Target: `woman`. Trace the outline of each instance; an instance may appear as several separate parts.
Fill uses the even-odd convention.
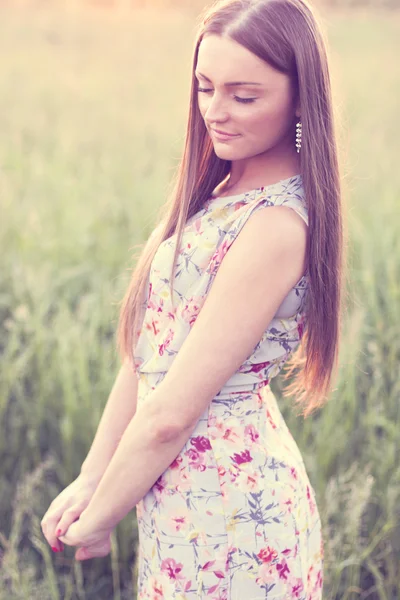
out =
[[[339,177],[328,66],[324,42],[312,10],[304,0],[229,0],[213,5],[204,15],[195,43],[189,115],[184,153],[171,199],[139,259],[122,306],[118,331],[120,352],[124,361],[81,474],[52,504],[42,521],[43,532],[53,547],[79,546],[75,557],[82,560],[109,553],[112,528],[135,506],[139,529],[138,598],[246,600],[295,598],[309,600],[322,599],[323,569],[323,541],[316,499],[299,450],[280,412],[269,383],[289,360],[298,373],[284,395],[293,394],[305,417],[324,404],[331,389],[332,372],[337,365],[341,309],[343,236]]]

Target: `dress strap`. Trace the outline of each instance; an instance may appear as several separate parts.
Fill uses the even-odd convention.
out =
[[[277,198],[274,204],[277,206],[287,206],[291,208],[300,215],[307,225],[309,225],[308,210],[304,197],[298,194],[293,194]]]

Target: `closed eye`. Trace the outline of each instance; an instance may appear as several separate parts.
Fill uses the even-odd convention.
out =
[[[235,95],[234,97],[237,102],[244,103],[251,103],[255,101],[257,99],[255,98],[242,98]],[[207,93],[212,91],[212,89],[209,89],[198,87],[198,92]]]

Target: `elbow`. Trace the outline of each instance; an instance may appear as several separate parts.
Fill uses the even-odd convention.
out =
[[[189,428],[181,426],[177,424],[172,424],[164,423],[159,425],[156,429],[155,434],[158,441],[162,444],[168,443],[172,443],[180,438],[194,428]]]
[[[152,431],[152,435],[161,443],[168,443],[180,439],[185,435],[189,436],[196,426],[197,422],[193,422],[193,414],[190,414],[186,411],[176,409],[170,404],[167,401],[171,394],[160,387],[154,391],[154,397],[146,404],[147,408],[147,414],[149,418],[149,424]]]

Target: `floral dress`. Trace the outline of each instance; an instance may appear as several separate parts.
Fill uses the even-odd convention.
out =
[[[300,451],[283,418],[269,383],[278,373],[301,340],[306,318],[306,303],[309,280],[307,271],[287,295],[253,351],[209,404],[180,453],[136,506],[139,537],[138,558],[138,600],[276,600],[280,599],[321,600],[323,585],[323,544],[320,519],[314,490],[310,483]],[[169,289],[175,234],[161,243],[151,265],[144,308],[144,316],[135,355],[135,365],[139,379],[138,402],[151,401],[151,393],[164,378],[197,317],[224,256],[250,216],[255,210],[276,205],[290,206],[308,223],[308,212],[300,174],[271,185],[234,196],[222,197],[211,195],[203,208],[189,219],[185,227],[174,284],[174,311],[172,307]]]

